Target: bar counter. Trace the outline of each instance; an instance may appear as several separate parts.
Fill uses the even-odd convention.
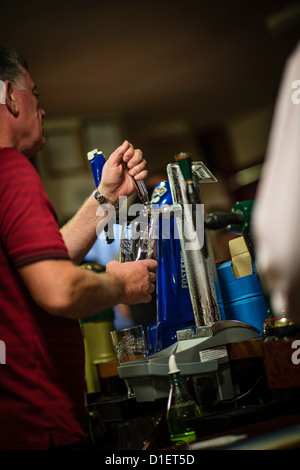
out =
[[[197,441],[187,446],[176,448],[176,450],[195,450],[205,448],[220,448],[281,449],[300,448],[300,340],[296,336],[294,339],[266,342],[261,338],[228,344],[227,348],[233,380],[239,385],[239,391],[233,400],[228,400],[210,409],[210,404],[200,418],[193,422],[197,431]],[[110,401],[94,402],[90,409],[106,429],[107,433],[119,437],[108,444],[104,439],[100,439],[96,448],[110,450],[142,450],[146,451],[173,450],[169,437],[166,421],[166,412],[167,400],[159,400],[154,402],[138,403],[133,399],[128,399],[124,396],[114,398]],[[103,375],[117,375],[117,363],[111,363],[103,368]],[[143,443],[136,440],[137,433],[143,439]],[[297,352],[299,348],[299,361]]]

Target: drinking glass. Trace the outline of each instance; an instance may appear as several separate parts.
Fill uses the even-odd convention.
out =
[[[144,331],[142,325],[137,325],[132,327],[114,331],[110,332],[113,346],[116,353],[119,364],[135,360],[142,358],[146,356],[146,344]],[[135,395],[130,385],[125,378],[125,382],[127,389],[128,393],[128,397],[134,397]]]
[[[154,254],[156,231],[157,217],[155,216],[148,220],[139,220],[137,219],[129,223],[125,223],[122,225],[120,245],[119,260],[121,262],[134,261],[153,258]]]

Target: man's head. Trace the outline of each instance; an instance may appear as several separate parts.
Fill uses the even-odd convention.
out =
[[[23,69],[28,70],[28,65],[25,59],[15,49],[11,49],[7,47],[0,47],[0,78],[4,83],[7,79],[14,83],[17,83],[24,80],[24,73]]]
[[[39,104],[37,90],[35,85],[28,71],[28,66],[26,61],[16,50],[5,47],[0,47],[0,80],[5,84],[5,103],[0,105],[0,121],[3,132],[0,131],[0,147],[9,146],[14,148],[30,158],[44,146],[45,142],[42,121],[45,113]]]

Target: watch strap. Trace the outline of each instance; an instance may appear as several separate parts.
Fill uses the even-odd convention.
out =
[[[99,189],[95,189],[93,192],[93,196],[97,201],[100,204],[110,203],[112,205],[117,208],[117,204],[112,201],[108,198],[101,194],[98,190]]]

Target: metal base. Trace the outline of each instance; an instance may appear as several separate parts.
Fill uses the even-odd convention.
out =
[[[244,337],[244,333],[248,336],[248,330],[252,330],[255,334],[260,332],[254,327],[244,322],[233,320],[226,320],[215,322],[205,326],[188,328],[177,331],[177,340],[180,341],[188,339],[200,338],[213,336],[214,335],[230,328],[237,329],[245,328],[245,330],[242,334]],[[229,332],[235,336],[235,331]],[[238,341],[242,341],[242,339],[238,339]],[[238,332],[241,334],[241,331]]]

